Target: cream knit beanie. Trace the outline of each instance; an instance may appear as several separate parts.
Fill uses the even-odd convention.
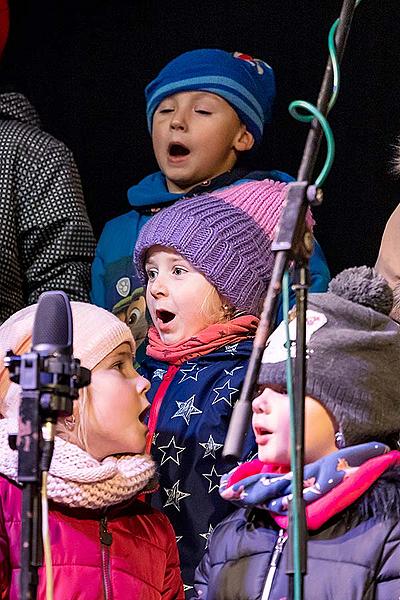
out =
[[[133,353],[135,348],[134,341],[129,328],[115,316],[102,308],[86,303],[71,301],[73,320],[73,356],[81,360],[81,365],[92,370],[99,362],[118,346],[125,342],[129,343]],[[20,387],[9,380],[8,371],[4,366],[3,360],[6,352],[10,349],[18,355],[31,350],[31,337],[37,305],[31,305],[17,312],[0,326],[0,416],[15,417],[18,409]]]

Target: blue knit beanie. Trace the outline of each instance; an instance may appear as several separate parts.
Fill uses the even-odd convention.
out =
[[[199,49],[182,54],[168,63],[154,80],[146,87],[145,92],[147,107],[146,111],[148,126],[151,133],[154,112],[163,99],[176,93],[186,91],[206,91],[222,97],[231,105],[254,138],[256,146],[262,139],[264,125],[270,122],[273,102],[275,97],[275,81],[272,68],[263,61],[238,52],[232,53],[217,49]]]

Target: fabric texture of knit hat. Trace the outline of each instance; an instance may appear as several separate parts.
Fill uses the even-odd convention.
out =
[[[160,245],[172,248],[187,259],[235,308],[256,316],[260,313],[261,298],[265,295],[272,271],[273,263],[271,244],[286,195],[286,184],[269,180],[247,182],[215,192],[181,200],[169,207],[162,210],[146,223],[140,232],[135,250],[135,261],[140,276],[146,281],[144,266],[147,251],[153,246]]]
[[[146,111],[148,126],[151,133],[154,112],[163,99],[176,93],[186,91],[206,91],[222,97],[233,107],[240,119],[246,126],[249,132],[253,134],[256,146],[262,139],[264,125],[270,122],[273,102],[275,97],[275,80],[272,68],[263,61],[238,52],[231,53],[218,49],[200,49],[184,53],[172,60],[163,68],[155,79],[146,87],[145,92],[147,107]]]
[[[106,310],[87,303],[72,301],[71,305],[73,320],[73,353],[75,358],[79,358],[83,367],[92,369],[116,347],[125,342],[129,343],[133,351],[135,346],[131,332],[127,325]],[[0,328],[0,414],[4,416],[7,411],[19,398],[19,386],[10,382],[7,370],[4,366],[3,361],[6,351],[10,349],[16,354],[20,354],[30,351],[32,341],[31,338],[37,305],[31,305],[17,312],[2,324]]]
[[[318,400],[334,418],[347,446],[368,441],[390,441],[400,433],[400,327],[388,316],[392,305],[392,291],[384,278],[368,267],[356,267],[344,271],[331,281],[328,292],[323,294],[310,294],[308,303],[306,332],[307,352],[307,366],[306,394]],[[285,363],[287,352],[286,335],[283,322],[269,338],[263,357],[259,378],[259,384],[274,384],[286,387],[286,367]],[[288,324],[291,343],[291,356],[295,357],[295,319]]]

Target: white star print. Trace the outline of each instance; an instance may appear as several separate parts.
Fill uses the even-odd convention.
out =
[[[175,536],[176,538],[176,543],[180,543],[179,542],[182,538],[184,536]]]
[[[155,432],[153,435],[152,442],[152,444],[154,444],[155,446],[157,438],[159,434],[159,432]]]
[[[234,355],[237,353],[237,349],[238,343],[234,344],[226,345],[225,348],[225,353],[232,354],[230,355]]]
[[[187,425],[189,425],[190,419],[193,414],[200,414],[203,412],[194,406],[195,396],[196,395],[192,395],[187,401],[183,402],[175,401],[178,406],[178,411],[170,418],[181,417],[185,420]]]
[[[221,476],[216,472],[215,465],[213,465],[210,473],[208,474],[202,474],[209,482],[209,488],[208,493],[211,493],[214,489],[218,489]]]
[[[231,381],[230,379],[225,382],[223,386],[213,389],[213,391],[216,395],[212,403],[213,405],[221,401],[225,401],[232,408],[232,395],[239,390],[230,386]],[[225,390],[225,392],[222,391]]]
[[[169,460],[171,460],[180,466],[179,458],[179,454],[185,450],[185,447],[180,447],[176,445],[174,436],[173,435],[170,441],[167,446],[158,446],[158,450],[163,453],[161,461],[160,466]],[[171,454],[167,452],[168,449],[172,450]],[[172,443],[172,448],[170,447]]]
[[[187,590],[193,589],[193,586],[192,586],[185,584],[184,583],[183,589],[184,587],[184,592],[189,591]]]
[[[180,369],[180,373],[183,373],[183,376],[179,382],[179,384],[187,380],[191,379],[197,382],[199,373],[207,368],[208,367],[198,367],[196,363],[192,363],[188,362],[189,363],[185,363],[191,368]]]
[[[162,380],[164,375],[167,371],[165,369],[159,368],[160,369],[156,369],[152,377],[152,379],[154,379],[158,378],[161,380]]]
[[[180,512],[180,501],[187,497],[191,495],[190,493],[181,492],[179,489],[179,481],[178,479],[171,489],[164,488],[164,490],[167,494],[167,502],[162,506],[166,507],[172,504]]]
[[[210,455],[215,459],[216,458],[215,454],[216,450],[217,450],[223,446],[223,444],[216,444],[213,438],[210,434],[208,441],[205,443],[199,443],[205,450],[203,457],[204,458]]]
[[[209,527],[208,532],[199,534],[202,537],[206,540],[206,542],[204,550],[205,550],[208,548],[208,544],[209,538],[213,531],[214,530],[211,524],[209,524]]]
[[[224,373],[229,376],[233,376],[233,374],[236,370],[240,370],[245,367],[241,366],[238,366],[240,367],[236,367],[231,370],[233,371],[229,371],[225,369],[224,368]]]

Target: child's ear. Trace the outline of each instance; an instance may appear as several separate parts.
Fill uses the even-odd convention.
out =
[[[235,150],[241,152],[250,150],[254,144],[254,139],[253,135],[249,132],[244,124],[242,124],[240,130],[235,138],[233,146]]]

